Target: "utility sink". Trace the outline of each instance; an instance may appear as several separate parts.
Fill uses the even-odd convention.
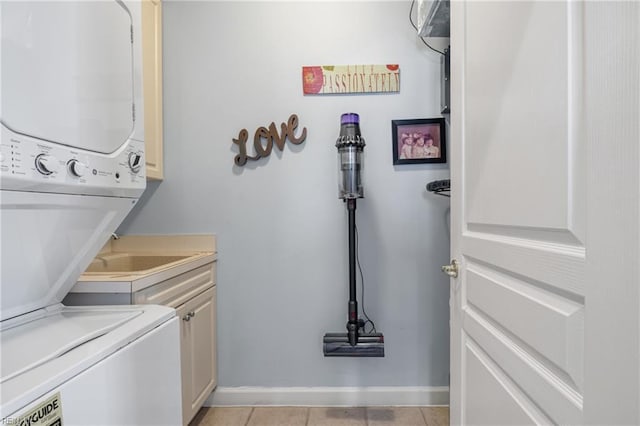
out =
[[[173,278],[186,274],[197,283],[200,278],[206,280],[208,275],[200,270],[207,265],[214,269],[217,258],[216,244],[214,235],[153,235],[137,236],[131,235],[109,240],[78,278],[76,283],[62,303],[74,305],[82,299],[84,304],[119,304],[126,300],[126,303],[139,303],[135,300],[134,294],[161,283],[169,287],[174,285]],[[107,300],[102,300],[98,303],[94,296],[107,293]]]
[[[192,256],[181,256],[177,255],[173,256],[163,255],[148,255],[126,253],[111,255],[101,257],[99,256],[94,259],[84,273],[96,273],[100,274],[109,273],[137,273],[165,266],[187,259]]]

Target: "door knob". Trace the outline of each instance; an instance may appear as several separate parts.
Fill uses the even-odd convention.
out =
[[[442,265],[441,270],[446,274],[453,278],[457,278],[458,276],[458,264],[457,260],[453,259],[449,265]]]

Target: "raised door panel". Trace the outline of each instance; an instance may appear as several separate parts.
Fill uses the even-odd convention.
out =
[[[142,0],[142,30],[143,64],[144,111],[145,129],[145,150],[146,176],[151,179],[163,179],[163,144],[162,69],[162,4],[160,0]]]
[[[583,378],[583,356],[584,338],[583,334],[584,308],[582,304],[556,294],[542,287],[478,264],[470,260],[467,263],[467,296],[468,310],[494,324],[505,335],[546,360],[546,367],[562,377],[576,389],[582,388]]]
[[[465,73],[465,132],[471,140],[465,147],[465,213],[468,230],[529,237],[531,231],[543,231],[543,239],[573,244],[584,242],[584,226],[585,188],[582,182],[586,152],[578,131],[581,118],[579,87],[582,79],[580,27],[578,7],[562,2],[525,2],[470,2],[466,4]]]
[[[189,303],[192,307],[189,311],[193,314],[190,322],[192,336],[191,345],[191,363],[192,367],[191,388],[191,407],[195,412],[200,408],[215,386],[216,382],[216,349],[215,344],[216,332],[215,315],[216,317],[215,300],[216,288],[214,287],[195,298]]]
[[[534,425],[544,418],[512,381],[507,378],[501,370],[477,345],[469,341],[465,349],[466,373],[470,384],[466,387],[464,396],[466,403],[466,417],[474,419],[473,424],[491,426]]]

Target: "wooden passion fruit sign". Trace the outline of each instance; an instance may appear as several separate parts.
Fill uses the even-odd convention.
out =
[[[388,93],[399,92],[400,78],[399,64],[387,64],[385,65],[338,65],[304,66],[302,72],[303,93],[307,95],[373,93]]]

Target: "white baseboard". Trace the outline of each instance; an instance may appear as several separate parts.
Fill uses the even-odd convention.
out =
[[[203,405],[213,407],[230,406],[436,406],[449,404],[449,387],[442,387],[217,387]]]

